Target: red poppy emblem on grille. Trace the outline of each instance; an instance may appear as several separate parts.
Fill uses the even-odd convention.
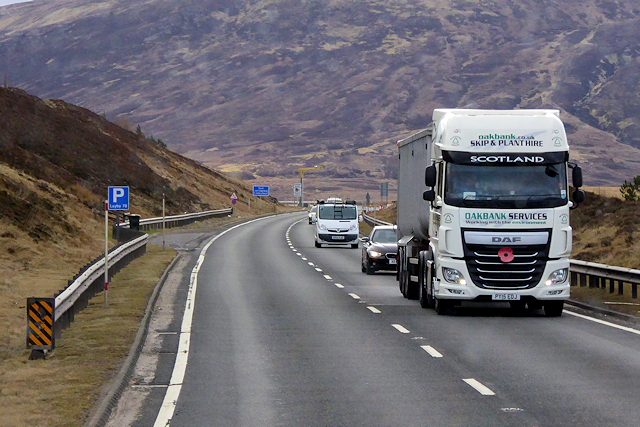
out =
[[[499,250],[498,254],[502,262],[507,263],[513,261],[514,257],[513,251],[510,247],[506,247]]]

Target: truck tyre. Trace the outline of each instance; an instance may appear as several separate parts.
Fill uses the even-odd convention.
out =
[[[434,308],[437,314],[440,315],[445,315],[449,314],[450,308],[452,305],[450,301],[446,300],[439,299],[434,297]]]
[[[430,259],[430,252],[425,251],[420,253],[419,263],[419,303],[422,308],[429,308],[433,307],[433,298],[431,294],[431,289],[432,277],[431,268],[429,268],[428,262]]]
[[[545,302],[544,304],[544,308],[545,316],[550,317],[558,317],[562,315],[563,308],[564,304],[564,301],[551,301],[549,302]]]

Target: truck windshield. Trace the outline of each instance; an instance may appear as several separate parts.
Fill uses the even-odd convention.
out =
[[[567,188],[566,167],[564,163],[544,165],[492,166],[467,165],[447,163],[445,181],[445,204],[462,207],[513,208],[532,208],[555,207],[563,206],[568,203]]]
[[[325,205],[319,207],[318,217],[319,219],[336,220],[352,220],[357,218],[357,210],[356,206],[350,205]]]

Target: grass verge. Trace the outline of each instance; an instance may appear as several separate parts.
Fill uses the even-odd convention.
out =
[[[151,293],[162,274],[175,255],[175,251],[148,245],[146,255],[134,261],[111,280],[109,290],[109,308],[103,308],[103,293],[99,294],[91,300],[88,307],[76,316],[75,320],[56,343],[56,349],[45,360],[28,361],[28,351],[6,355],[0,366],[0,405],[2,412],[0,423],[2,427],[17,426],[82,426],[98,398],[108,384],[117,374],[126,357],[137,332]]]

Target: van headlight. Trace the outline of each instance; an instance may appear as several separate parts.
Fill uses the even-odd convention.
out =
[[[327,231],[328,229],[326,225],[322,223],[317,223],[319,228],[322,230]]]
[[[555,271],[551,273],[549,277],[545,283],[545,285],[550,286],[554,285],[561,284],[567,281],[569,274],[569,268],[564,268]]]
[[[461,285],[466,285],[466,281],[462,273],[455,269],[444,267],[443,266],[442,270],[444,278],[447,282],[456,284]]]
[[[357,225],[356,224],[352,224],[349,229],[351,231],[353,231],[357,229]]]

